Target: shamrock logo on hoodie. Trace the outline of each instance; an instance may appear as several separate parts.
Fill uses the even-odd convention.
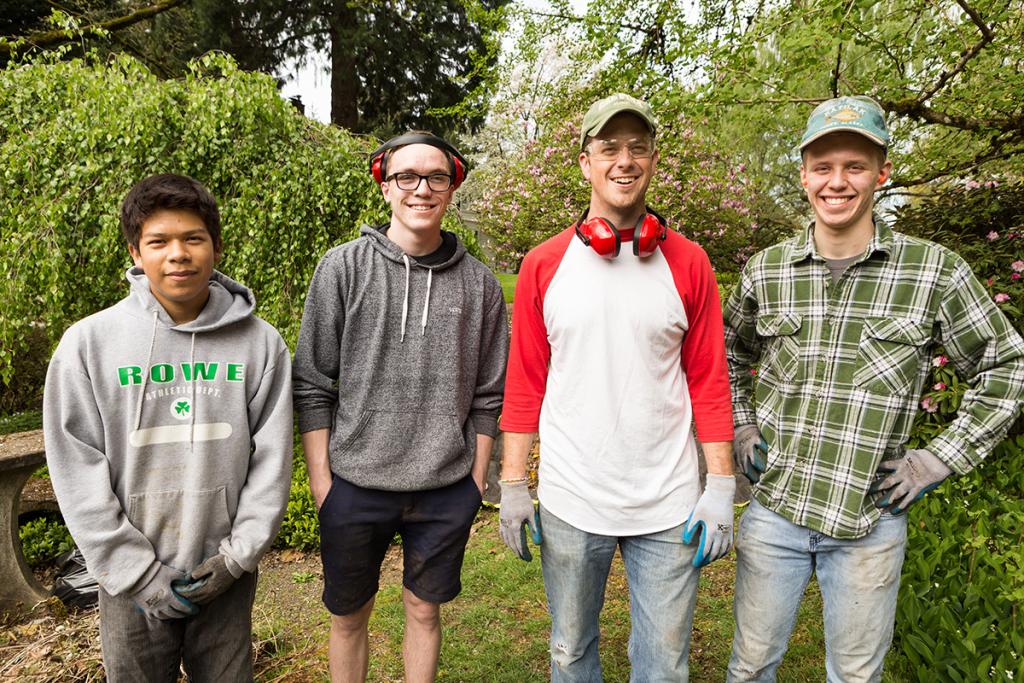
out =
[[[170,408],[170,414],[177,419],[182,420],[188,419],[192,411],[192,405],[190,401],[186,399],[181,399],[179,400],[172,401]]]

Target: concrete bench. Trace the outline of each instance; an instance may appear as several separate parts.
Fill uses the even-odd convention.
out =
[[[18,533],[18,522],[21,490],[33,472],[46,462],[42,430],[0,436],[0,610],[13,609],[19,604],[27,608],[48,597],[48,593],[34,577],[24,558]]]

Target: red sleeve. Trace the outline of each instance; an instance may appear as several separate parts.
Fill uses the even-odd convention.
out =
[[[729,441],[733,439],[733,426],[727,362],[725,352],[722,311],[717,284],[709,259],[702,248],[677,233],[669,231],[668,239],[662,243],[662,250],[668,262],[676,288],[682,300],[688,324],[681,351],[681,363],[686,376],[698,440],[704,442]]]
[[[523,260],[516,284],[513,308],[511,345],[506,377],[503,409],[500,422],[502,431],[527,433],[538,431],[540,410],[545,392],[550,356],[550,348],[543,313],[544,298],[548,287],[574,234],[571,228],[558,234],[531,250]]]

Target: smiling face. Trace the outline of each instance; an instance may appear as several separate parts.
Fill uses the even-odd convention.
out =
[[[649,158],[633,158],[625,149],[621,149],[615,160],[599,160],[585,149],[579,156],[579,163],[584,176],[591,183],[590,215],[609,218],[618,225],[624,225],[627,220],[635,220],[645,209],[645,196],[658,160],[657,150]],[[623,113],[613,117],[593,138],[605,140],[617,140],[620,144],[630,140],[650,140],[652,134],[643,120],[633,114]],[[596,143],[592,140],[588,147]]]
[[[129,244],[129,250],[136,266],[142,268],[149,282],[151,292],[175,322],[181,324],[195,319],[207,301],[209,294],[209,280],[220,255],[220,245],[215,245],[202,219],[194,212],[182,209],[157,209],[142,222],[138,248]]]
[[[815,227],[834,233],[866,232],[873,234],[871,215],[874,203],[874,192],[888,180],[892,166],[889,160],[883,160],[880,148],[861,135],[849,132],[837,132],[825,136],[813,142],[804,150],[801,168],[801,180],[815,215]]]
[[[440,192],[431,190],[424,178],[415,190],[401,190],[394,179],[381,184],[384,197],[392,205],[391,228],[419,236],[432,233],[439,234],[442,218],[452,198],[453,188]],[[414,173],[424,176],[435,174],[451,175],[452,169],[447,156],[438,148],[425,144],[412,144],[396,149],[387,160],[387,172],[389,177],[402,173]]]

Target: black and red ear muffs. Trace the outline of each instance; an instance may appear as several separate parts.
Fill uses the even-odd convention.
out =
[[[667,225],[665,219],[659,214],[649,207],[646,207],[646,213],[641,216],[635,227],[633,241],[633,254],[641,258],[646,258],[655,252],[659,243],[667,238]]]
[[[603,258],[612,259],[618,255],[621,248],[621,235],[617,228],[607,219],[600,217],[587,218],[589,208],[584,210],[575,226],[575,231],[583,243],[591,248]],[[648,207],[635,225],[633,239],[633,254],[641,258],[646,258],[655,252],[659,243],[667,238],[667,227],[665,219]]]
[[[384,143],[370,154],[370,171],[375,181],[379,184],[383,183],[387,178],[387,161],[389,156],[388,152],[396,148],[412,144],[426,144],[439,149],[444,152],[450,163],[452,178],[452,188],[457,189],[465,179],[468,173],[469,167],[468,163],[456,148],[442,138],[430,134],[420,133],[407,133],[393,138]]]

